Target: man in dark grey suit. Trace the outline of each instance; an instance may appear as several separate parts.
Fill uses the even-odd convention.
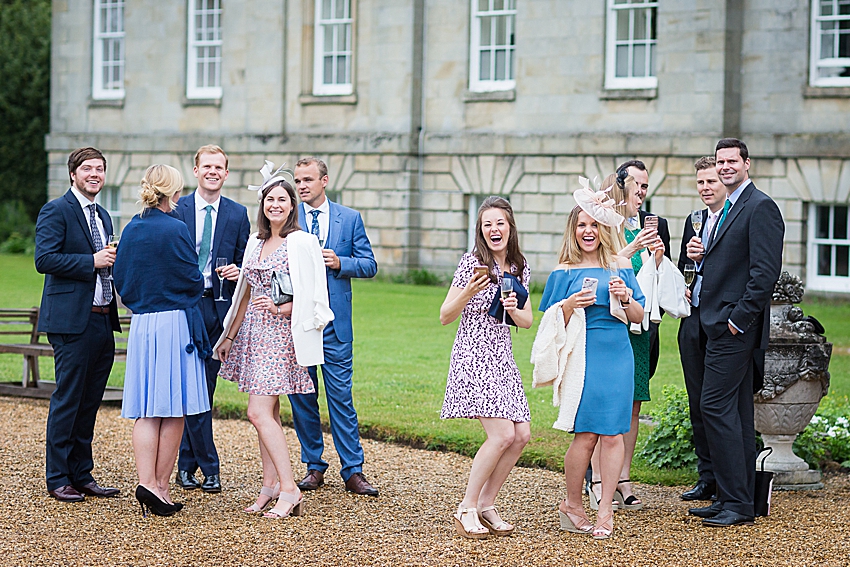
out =
[[[707,338],[700,324],[699,307],[699,294],[701,287],[701,276],[697,273],[690,289],[691,315],[680,320],[678,339],[680,357],[689,401],[690,419],[692,425],[699,480],[695,486],[682,494],[682,500],[710,500],[716,495],[716,483],[710,457],[700,405],[705,364],[705,349]],[[715,160],[713,156],[700,158],[695,164],[698,191],[701,199],[707,208],[700,211],[700,219],[699,234],[695,233],[692,215],[687,218],[684,226],[678,265],[679,271],[684,271],[686,265],[694,266],[694,262],[687,257],[687,245],[693,237],[703,238],[703,234],[710,234],[720,217],[727,195],[726,188],[720,181],[715,165]]]
[[[35,261],[37,271],[45,275],[38,327],[39,332],[46,332],[54,351],[56,388],[51,396],[46,435],[46,482],[49,495],[61,502],[80,502],[87,496],[102,497],[117,496],[119,489],[100,487],[91,474],[94,465],[91,447],[97,413],[114,360],[114,332],[120,332],[115,295],[109,271],[115,259],[116,249],[105,246],[114,230],[110,216],[95,200],[105,181],[106,159],[99,150],[88,146],[70,153],[68,164],[71,187],[64,195],[47,203],[41,210],[37,219]]]
[[[769,335],[769,302],[781,269],[784,232],[784,223],[779,209],[774,201],[756,188],[748,176],[750,162],[746,145],[740,140],[728,138],[719,141],[715,150],[716,169],[728,195],[721,216],[704,244],[693,238],[687,247],[689,257],[697,263],[702,273],[702,288],[700,292],[700,324],[707,337],[704,375],[700,406],[718,491],[718,500],[711,507],[690,509],[690,513],[704,518],[703,525],[721,527],[752,523],[754,519],[754,497],[756,452],[753,397],[753,359],[755,349],[766,348]]]

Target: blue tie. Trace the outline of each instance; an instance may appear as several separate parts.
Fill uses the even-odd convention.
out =
[[[95,214],[96,204],[87,205],[90,215],[90,227],[92,234],[92,239],[94,244],[95,252],[98,252],[103,249],[103,245],[100,232],[95,219]],[[107,304],[111,303],[112,297],[112,292],[111,281],[109,277],[109,268],[100,268],[96,270],[102,286],[102,293],[103,299]]]
[[[722,214],[717,224],[717,229],[719,230],[724,221],[731,206],[731,202],[728,198],[724,204],[724,206]]]
[[[199,270],[203,273],[210,256],[212,231],[212,214],[213,206],[208,204],[205,208],[206,214],[204,221],[202,236],[199,252],[198,262]]]
[[[319,209],[314,209],[309,212],[313,216],[312,220],[310,233],[317,237],[317,239],[321,240],[319,227],[318,216],[321,212]]]

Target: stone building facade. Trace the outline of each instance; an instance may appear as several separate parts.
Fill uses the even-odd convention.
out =
[[[850,194],[850,15],[846,1],[795,0],[437,0],[53,0],[52,73],[49,194],[54,197],[67,189],[66,155],[77,146],[94,145],[105,151],[109,164],[103,200],[124,225],[136,210],[137,184],[148,164],[164,161],[181,169],[191,189],[192,154],[201,144],[219,143],[230,155],[230,175],[224,191],[256,211],[255,197],[244,188],[258,180],[263,159],[293,164],[302,155],[320,156],[329,164],[331,196],[361,211],[382,271],[397,272],[419,268],[449,274],[468,245],[477,206],[486,195],[506,195],[515,207],[523,250],[538,281],[553,267],[578,176],[603,178],[625,159],[641,158],[651,171],[648,209],[669,219],[676,257],[684,218],[698,205],[692,162],[711,152],[720,136],[737,136],[749,143],[754,183],[778,202],[786,223],[785,268],[802,277],[810,289],[850,292],[850,230],[847,223]]]

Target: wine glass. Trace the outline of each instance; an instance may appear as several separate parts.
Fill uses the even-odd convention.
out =
[[[686,285],[689,287],[693,284],[696,274],[696,268],[694,264],[685,264],[683,273]]]
[[[501,297],[503,301],[508,298],[513,290],[512,281],[507,277],[503,277],[500,285]],[[510,326],[506,324],[506,310],[503,304],[503,314],[502,323],[498,326]]]
[[[691,213],[691,222],[696,236],[699,236],[703,223],[703,209],[693,210]]]
[[[221,269],[228,265],[227,258],[221,257],[217,257],[215,261],[216,273],[217,273],[220,284],[219,296],[214,301],[226,301],[226,298],[223,297],[223,280],[224,278],[222,274]]]
[[[106,246],[117,250],[118,244],[120,239],[120,235],[109,234],[111,235],[107,235],[107,242]],[[107,271],[107,275],[104,279],[107,281],[113,281],[112,271],[112,267],[109,267]]]

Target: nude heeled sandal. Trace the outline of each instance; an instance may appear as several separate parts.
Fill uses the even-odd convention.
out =
[[[514,531],[516,526],[513,526],[501,519],[501,517],[495,506],[488,506],[476,511],[480,522],[491,534],[498,536],[510,536]],[[483,514],[488,511],[494,511],[499,520],[495,522],[490,522]]]
[[[593,525],[586,516],[583,511],[579,514],[566,505],[566,501],[562,501],[558,508],[560,523],[560,529],[563,531],[567,531],[573,533],[586,534],[590,534],[593,529]],[[577,523],[572,521],[571,514],[579,519]],[[566,512],[561,509],[561,504],[565,504]]]
[[[281,505],[281,501],[292,504],[290,510],[285,512],[277,507],[273,508],[263,515],[264,517],[272,519],[280,519],[292,516],[301,516],[304,512],[304,499],[299,489],[296,493],[289,493],[281,492],[278,501],[277,505]]]
[[[279,482],[273,487],[261,487],[260,496],[264,496],[269,499],[260,507],[256,502],[250,506],[243,509],[243,512],[250,514],[262,512],[273,500],[279,497],[280,493],[280,486]]]
[[[472,539],[484,539],[488,537],[490,533],[488,529],[481,525],[478,520],[478,514],[476,508],[458,508],[457,513],[453,515],[454,523],[457,533],[464,537]],[[463,523],[462,520],[465,515],[471,515],[475,520],[475,526],[468,530]]]

